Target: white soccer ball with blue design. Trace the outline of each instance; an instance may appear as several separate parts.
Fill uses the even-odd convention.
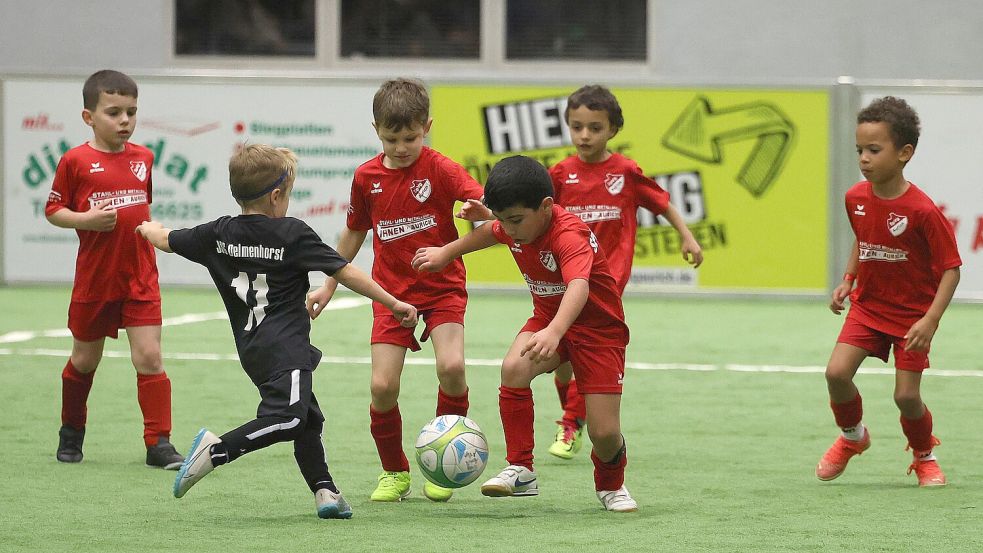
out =
[[[488,458],[488,450],[487,441],[479,426],[468,418],[457,415],[445,415],[435,418],[422,428],[416,442],[416,458],[419,466],[425,477],[436,485],[447,488],[458,488],[463,487],[475,481],[485,468]]]

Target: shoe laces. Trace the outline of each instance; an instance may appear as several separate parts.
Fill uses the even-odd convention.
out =
[[[930,441],[930,445],[929,452],[933,448],[937,446],[941,445],[941,442],[936,436],[932,435]],[[906,452],[912,450],[912,447],[910,443],[907,443],[905,450]],[[915,454],[920,453],[916,451]]]
[[[908,468],[906,474],[910,475],[913,470],[918,477],[920,482],[934,480],[942,480],[942,471],[938,464],[935,460],[925,461],[921,461],[915,460]]]
[[[397,486],[397,480],[398,472],[383,472],[379,477],[379,487],[394,488]]]
[[[841,437],[839,438],[823,457],[823,461],[836,465],[846,464],[851,457],[860,453],[856,448],[852,447],[849,441]]]
[[[576,439],[579,428],[559,422],[560,426],[558,429],[556,437],[556,441],[560,441],[571,445]]]

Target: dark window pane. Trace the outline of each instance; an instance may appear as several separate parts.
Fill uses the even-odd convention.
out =
[[[314,57],[316,31],[315,0],[175,0],[175,54],[182,55],[275,56]]]
[[[507,38],[506,55],[508,59],[591,59],[644,61],[646,57],[646,0],[509,0],[507,6]]]
[[[341,0],[341,56],[346,57],[374,57],[470,58],[477,59],[479,54],[480,0]]]

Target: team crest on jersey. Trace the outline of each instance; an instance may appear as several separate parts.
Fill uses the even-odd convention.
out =
[[[411,192],[415,199],[422,203],[426,201],[430,197],[432,189],[429,179],[424,179],[420,180],[413,180],[411,187]]]
[[[590,232],[589,237],[589,244],[595,254],[598,252],[599,248],[598,242],[593,232]]]
[[[549,271],[554,272],[557,270],[557,264],[554,256],[551,251],[540,251],[539,254],[540,260],[544,267],[548,269]]]
[[[143,182],[147,179],[148,170],[145,161],[131,161],[130,166],[131,172],[135,175],[137,179]]]
[[[624,175],[620,174],[606,174],[604,181],[605,186],[610,194],[615,195],[619,194],[624,187],[625,179]]]
[[[888,228],[891,234],[896,237],[901,235],[906,230],[908,222],[908,218],[905,216],[892,213],[889,214],[887,221]]]

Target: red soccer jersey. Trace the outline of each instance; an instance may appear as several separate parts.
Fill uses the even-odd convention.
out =
[[[111,200],[117,215],[116,227],[110,232],[77,230],[79,242],[72,302],[116,301],[126,299],[144,301],[160,301],[160,295],[154,247],[135,233],[136,226],[150,219],[153,153],[145,147],[127,143],[123,151],[116,153],[101,152],[86,144],[71,149],[60,159],[45,209],[47,216],[63,208],[82,213],[101,200]]]
[[[882,199],[874,195],[870,181],[856,183],[846,194],[846,209],[859,246],[859,268],[855,289],[851,295],[851,307],[849,315],[865,325],[893,336],[903,337],[913,324],[925,315],[936,295],[942,274],[945,270],[960,266],[961,261],[952,227],[933,201],[913,183],[901,197],[889,200]]]
[[[546,232],[533,243],[517,245],[504,231],[499,220],[493,223],[493,232],[498,241],[508,246],[532,294],[534,316],[548,320],[555,317],[568,283],[577,278],[587,279],[589,286],[588,299],[580,314],[567,332],[567,336],[598,345],[624,347],[628,344],[629,333],[617,284],[609,271],[607,261],[591,231],[581,220],[558,205],[553,205],[552,220]]]
[[[394,296],[423,310],[435,308],[464,309],[466,305],[465,270],[463,262],[458,258],[444,270],[436,273],[413,271],[411,261],[418,248],[430,246],[442,246],[457,239],[458,235],[453,216],[455,202],[482,198],[484,189],[460,165],[429,147],[424,147],[418,160],[408,168],[390,169],[383,166],[383,153],[361,165],[356,171],[353,179],[347,225],[354,230],[373,230],[374,261],[372,271],[372,278]],[[383,306],[374,303],[375,315],[389,314]]]
[[[629,280],[632,266],[637,226],[636,212],[639,206],[644,207],[657,215],[663,213],[669,206],[669,194],[653,180],[645,176],[635,161],[615,153],[602,163],[586,163],[574,154],[549,169],[555,192],[555,201],[572,213],[576,214],[591,228],[607,258],[612,273],[618,284],[619,290],[623,291]]]

